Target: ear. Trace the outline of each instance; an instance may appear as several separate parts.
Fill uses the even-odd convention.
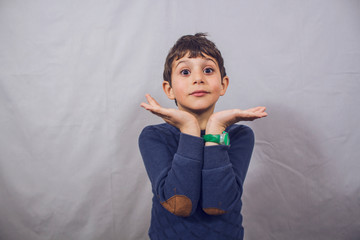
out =
[[[226,92],[227,88],[229,84],[229,77],[227,76],[225,76],[222,80],[221,82],[222,88],[220,95],[223,96]]]
[[[169,99],[174,100],[175,98],[172,87],[171,87],[169,82],[167,81],[163,81],[163,90]]]

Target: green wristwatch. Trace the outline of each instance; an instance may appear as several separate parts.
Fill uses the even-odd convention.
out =
[[[230,144],[230,140],[227,132],[223,131],[223,133],[221,134],[207,134],[203,136],[204,141],[207,142],[213,142],[217,143],[221,145],[224,145],[229,146]]]

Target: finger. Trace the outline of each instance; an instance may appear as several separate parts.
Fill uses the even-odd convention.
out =
[[[149,111],[154,112],[160,112],[162,111],[162,107],[161,106],[151,105],[147,103],[142,102],[140,106],[144,108]]]
[[[257,107],[253,107],[255,108],[250,108],[243,111],[253,112],[257,110],[259,108]]]
[[[257,116],[258,112],[255,111],[255,108],[251,108],[253,109],[242,110],[238,109],[237,108],[236,115],[241,118],[243,117],[247,118]]]
[[[154,114],[163,118],[169,118],[169,110],[158,105],[152,105],[144,103],[142,103],[141,106],[145,108],[147,110]]]
[[[267,116],[268,114],[265,112],[257,112],[255,113],[254,114],[254,118],[255,116],[257,120],[257,118],[262,118]]]
[[[150,110],[152,107],[150,104],[143,102],[139,105],[142,107],[147,110]]]
[[[260,106],[262,107],[257,107],[255,111],[256,112],[265,112],[266,111],[266,107],[264,107]]]
[[[145,103],[141,103],[141,107],[142,107],[147,110],[151,112],[151,113],[164,119],[165,121],[170,119],[169,115],[167,110],[158,106],[153,106],[149,104]]]
[[[258,112],[246,111],[242,111],[240,112],[239,112],[237,116],[238,116],[238,119],[236,120],[251,121],[252,121],[259,118],[266,117],[267,115],[267,113],[265,112]]]
[[[264,112],[266,109],[266,107],[259,106],[257,107],[251,108],[244,111],[258,112]]]
[[[253,117],[258,118],[266,117],[267,115],[267,113],[265,112],[251,112],[253,113],[249,116]]]
[[[149,94],[146,94],[146,98],[150,105],[159,106],[161,105]]]

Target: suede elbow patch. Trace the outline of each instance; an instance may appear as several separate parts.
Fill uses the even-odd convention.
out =
[[[227,213],[223,210],[218,208],[203,208],[203,211],[209,215],[221,215]]]
[[[192,208],[192,204],[191,200],[187,197],[183,195],[174,195],[174,196],[168,199],[167,201],[161,202],[161,205],[167,210],[175,215],[185,217],[190,216],[190,215]]]

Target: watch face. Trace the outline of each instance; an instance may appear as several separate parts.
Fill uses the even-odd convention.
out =
[[[228,145],[230,144],[230,140],[227,132],[224,131],[220,136],[220,144],[225,145],[229,146]]]
[[[226,133],[224,141],[225,145],[228,145],[226,146],[230,145],[230,139],[228,135],[228,133]]]

